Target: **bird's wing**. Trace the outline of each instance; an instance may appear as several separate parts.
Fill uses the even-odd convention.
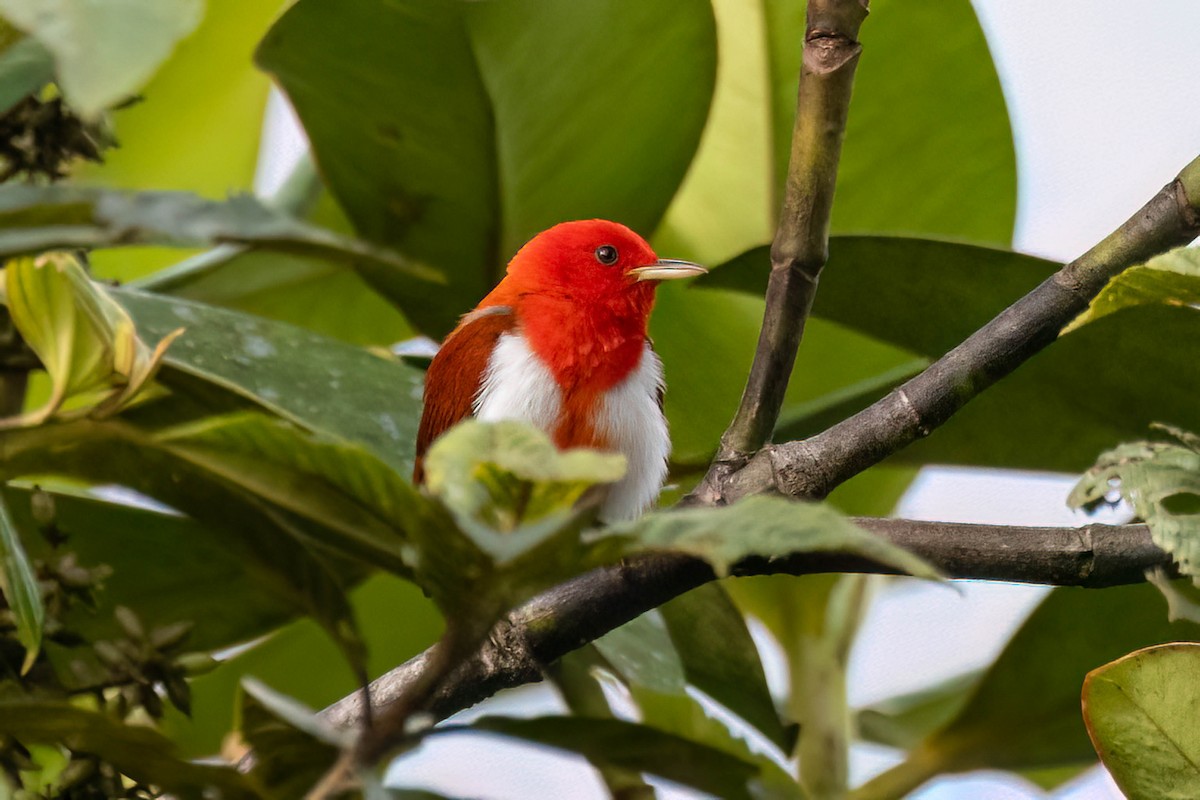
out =
[[[516,316],[510,306],[489,306],[472,312],[464,317],[457,328],[448,336],[428,368],[425,380],[424,407],[416,441],[416,456],[413,480],[418,484],[424,480],[423,457],[432,442],[453,425],[472,414],[474,400],[479,390],[490,357],[500,335],[516,328]]]

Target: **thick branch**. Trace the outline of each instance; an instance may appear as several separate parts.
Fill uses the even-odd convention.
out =
[[[766,297],[766,308],[755,357],[737,414],[723,437],[714,469],[718,475],[740,466],[767,441],[778,417],[805,324],[828,252],[828,230],[839,159],[855,71],[861,48],[856,36],[867,13],[867,0],[809,0],[803,58],[784,199],[771,252],[771,270]]]
[[[1200,157],[1114,233],[1031,291],[931,366],[866,409],[808,440],[765,447],[741,470],[728,476],[719,490],[702,498],[709,502],[731,502],[746,495],[774,490],[793,497],[824,498],[833,488],[942,425],[967,402],[1055,340],[1062,328],[1083,311],[1109,280],[1128,267],[1200,235]]]
[[[543,666],[676,596],[715,578],[712,569],[702,560],[679,554],[649,554],[584,574],[530,601],[495,628],[483,648],[451,674],[427,708],[439,720],[505,689],[541,680]],[[1171,557],[1155,546],[1145,525],[1108,526],[1092,525],[1079,528],[1034,528],[859,518],[858,524],[926,559],[949,577],[1092,587],[1102,587],[1143,581],[1146,569],[1171,566]],[[891,568],[859,557],[836,553],[801,553],[788,557],[746,560],[733,570],[734,575],[787,574],[799,575],[824,572],[895,573]],[[375,707],[385,707],[427,668],[428,650],[371,683],[371,693]],[[355,693],[323,711],[327,720],[343,728],[360,723],[361,696]]]

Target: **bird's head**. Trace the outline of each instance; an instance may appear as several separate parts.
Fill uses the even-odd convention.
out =
[[[648,315],[653,302],[654,288],[661,281],[693,276],[707,272],[704,268],[689,262],[659,258],[644,239],[624,225],[606,220],[585,220],[561,223],[538,234],[519,251],[508,266],[508,279],[516,284],[521,292],[564,299],[577,304],[601,304],[613,306],[614,311],[627,308],[630,313]]]

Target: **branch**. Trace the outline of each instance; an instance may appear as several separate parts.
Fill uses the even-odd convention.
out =
[[[795,497],[814,499],[826,496],[836,486],[939,427],[970,400],[1055,340],[1064,327],[1083,311],[1109,280],[1127,268],[1175,246],[1183,245],[1200,235],[1200,161],[1198,157],[1122,226],[1081,257],[1068,264],[922,372],[859,413],[806,440],[764,447],[738,472],[727,475],[720,488],[709,487],[704,502],[730,502],[747,495],[771,490]]]
[[[642,555],[610,567],[590,571],[533,599],[495,627],[482,648],[452,672],[425,709],[439,720],[483,700],[501,690],[541,680],[543,666],[670,599],[717,577],[706,562],[674,552]],[[1173,566],[1170,556],[1153,544],[1146,525],[1090,525],[1078,528],[1047,528],[979,525],[870,518],[854,520],[859,525],[924,558],[952,578],[995,580],[1097,588],[1143,581],[1146,570]],[[893,568],[859,557],[836,553],[801,553],[778,558],[753,558],[734,566],[733,576],[837,572],[896,574]],[[370,689],[375,708],[386,707],[425,672],[431,655],[428,650],[373,682]],[[348,728],[361,724],[361,693],[345,697],[321,713],[333,725]]]
[[[785,194],[778,227],[771,251],[771,271],[766,294],[766,308],[754,359],[738,412],[724,435],[710,475],[714,482],[743,463],[766,442],[776,422],[820,275],[828,254],[828,232],[839,159],[855,71],[861,49],[856,37],[867,12],[868,0],[809,0],[803,56]]]

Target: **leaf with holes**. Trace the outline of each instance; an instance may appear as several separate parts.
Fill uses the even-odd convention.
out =
[[[1200,585],[1200,439],[1186,432],[1164,426],[1158,426],[1177,441],[1145,441],[1128,443],[1102,454],[1073,490],[1067,502],[1074,507],[1093,507],[1105,502],[1114,490],[1132,505],[1137,516],[1148,524],[1154,543],[1172,555],[1181,573]]]

